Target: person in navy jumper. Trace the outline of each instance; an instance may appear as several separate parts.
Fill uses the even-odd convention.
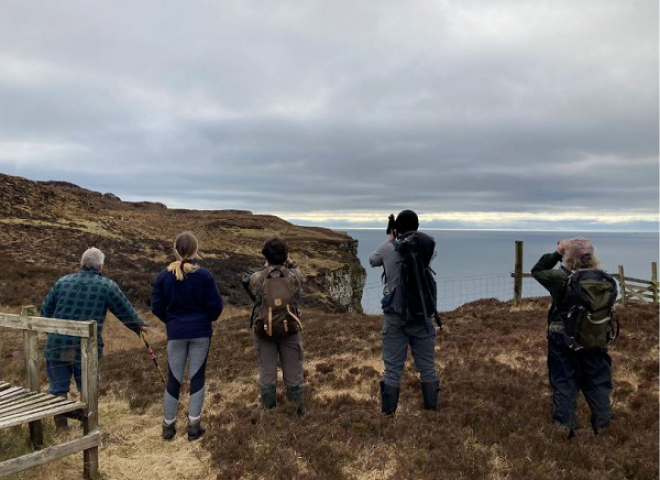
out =
[[[204,401],[205,389],[205,373],[213,322],[219,317],[223,309],[223,301],[212,273],[199,265],[198,244],[197,238],[190,232],[184,232],[175,239],[174,249],[177,259],[158,275],[154,284],[151,299],[152,311],[167,327],[168,383],[164,396],[163,438],[170,441],[176,434],[175,422],[180,390],[185,371],[186,360],[189,360],[190,394],[187,434],[189,440],[194,440],[202,436],[206,430],[201,423],[201,413]]]

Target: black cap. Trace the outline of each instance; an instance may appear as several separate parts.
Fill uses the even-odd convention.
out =
[[[395,221],[396,229],[399,234],[402,234],[411,231],[417,231],[419,227],[419,222],[417,214],[411,210],[402,210],[398,215]]]

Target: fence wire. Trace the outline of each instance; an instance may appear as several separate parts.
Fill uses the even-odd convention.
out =
[[[466,303],[487,298],[493,298],[503,301],[507,301],[513,299],[513,290],[514,280],[509,272],[475,276],[455,277],[436,277],[438,289],[438,310],[443,311],[449,311],[457,308]],[[363,310],[367,313],[380,313],[383,287],[381,281],[365,283],[362,301]],[[542,296],[547,296],[548,292],[536,281],[526,278],[523,282],[523,298]]]
[[[495,298],[502,301],[512,300],[513,296],[513,279],[508,271],[503,273],[461,277],[436,277],[438,289],[438,310],[447,311],[457,308],[466,303],[487,298]],[[0,352],[2,358],[11,365],[0,365],[0,378],[8,372],[2,372],[8,367],[13,370],[22,369],[23,355],[23,345],[14,331],[14,342],[1,341],[4,330],[0,335]],[[364,286],[362,303],[365,313],[377,314],[381,312],[381,302],[383,286],[380,281],[369,282]],[[549,294],[536,282],[530,279],[523,279],[523,297],[545,296]],[[112,368],[102,362],[100,366],[101,376],[118,374],[126,370],[126,366]],[[226,362],[223,355],[222,358],[209,359],[208,367]],[[43,334],[39,339],[39,350],[43,352],[47,335]],[[142,341],[136,338],[134,347],[143,348]],[[40,357],[41,371],[45,371],[44,359]],[[161,367],[166,369],[168,365],[164,362]],[[161,357],[163,352],[158,352]],[[53,350],[60,348],[68,347],[57,347]],[[214,349],[216,356],[218,351]]]

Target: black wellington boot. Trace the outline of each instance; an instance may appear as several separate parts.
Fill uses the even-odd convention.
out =
[[[421,388],[422,392],[423,402],[424,409],[431,410],[437,410],[438,401],[439,385],[439,381],[434,381],[432,382],[421,382]]]
[[[175,422],[170,424],[169,425],[164,422],[163,421],[162,430],[162,438],[165,440],[172,440],[176,434],[176,424]]]
[[[382,405],[382,413],[388,416],[394,414],[396,410],[398,402],[400,388],[392,386],[387,384],[383,381],[380,382]]]
[[[202,425],[201,420],[198,420],[194,422],[189,422],[187,429],[187,437],[188,441],[193,441],[198,439],[206,433],[206,428]]]

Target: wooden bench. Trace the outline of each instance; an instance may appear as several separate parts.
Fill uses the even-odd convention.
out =
[[[98,366],[97,327],[95,321],[74,321],[36,317],[28,315],[34,311],[34,307],[24,307],[21,315],[0,314],[0,327],[10,328],[23,330],[23,342],[27,388],[15,386],[0,379],[0,430],[26,424],[30,426],[30,437],[34,446],[43,447],[43,429],[40,420],[58,415],[64,415],[81,421],[83,426],[83,437],[38,450],[34,452],[0,462],[0,478],[59,459],[59,458],[83,451],[83,479],[92,479],[98,476],[98,450],[100,435],[98,428]],[[41,392],[39,369],[39,360],[42,352],[38,349],[37,332],[57,333],[81,338],[82,401],[78,402]]]

